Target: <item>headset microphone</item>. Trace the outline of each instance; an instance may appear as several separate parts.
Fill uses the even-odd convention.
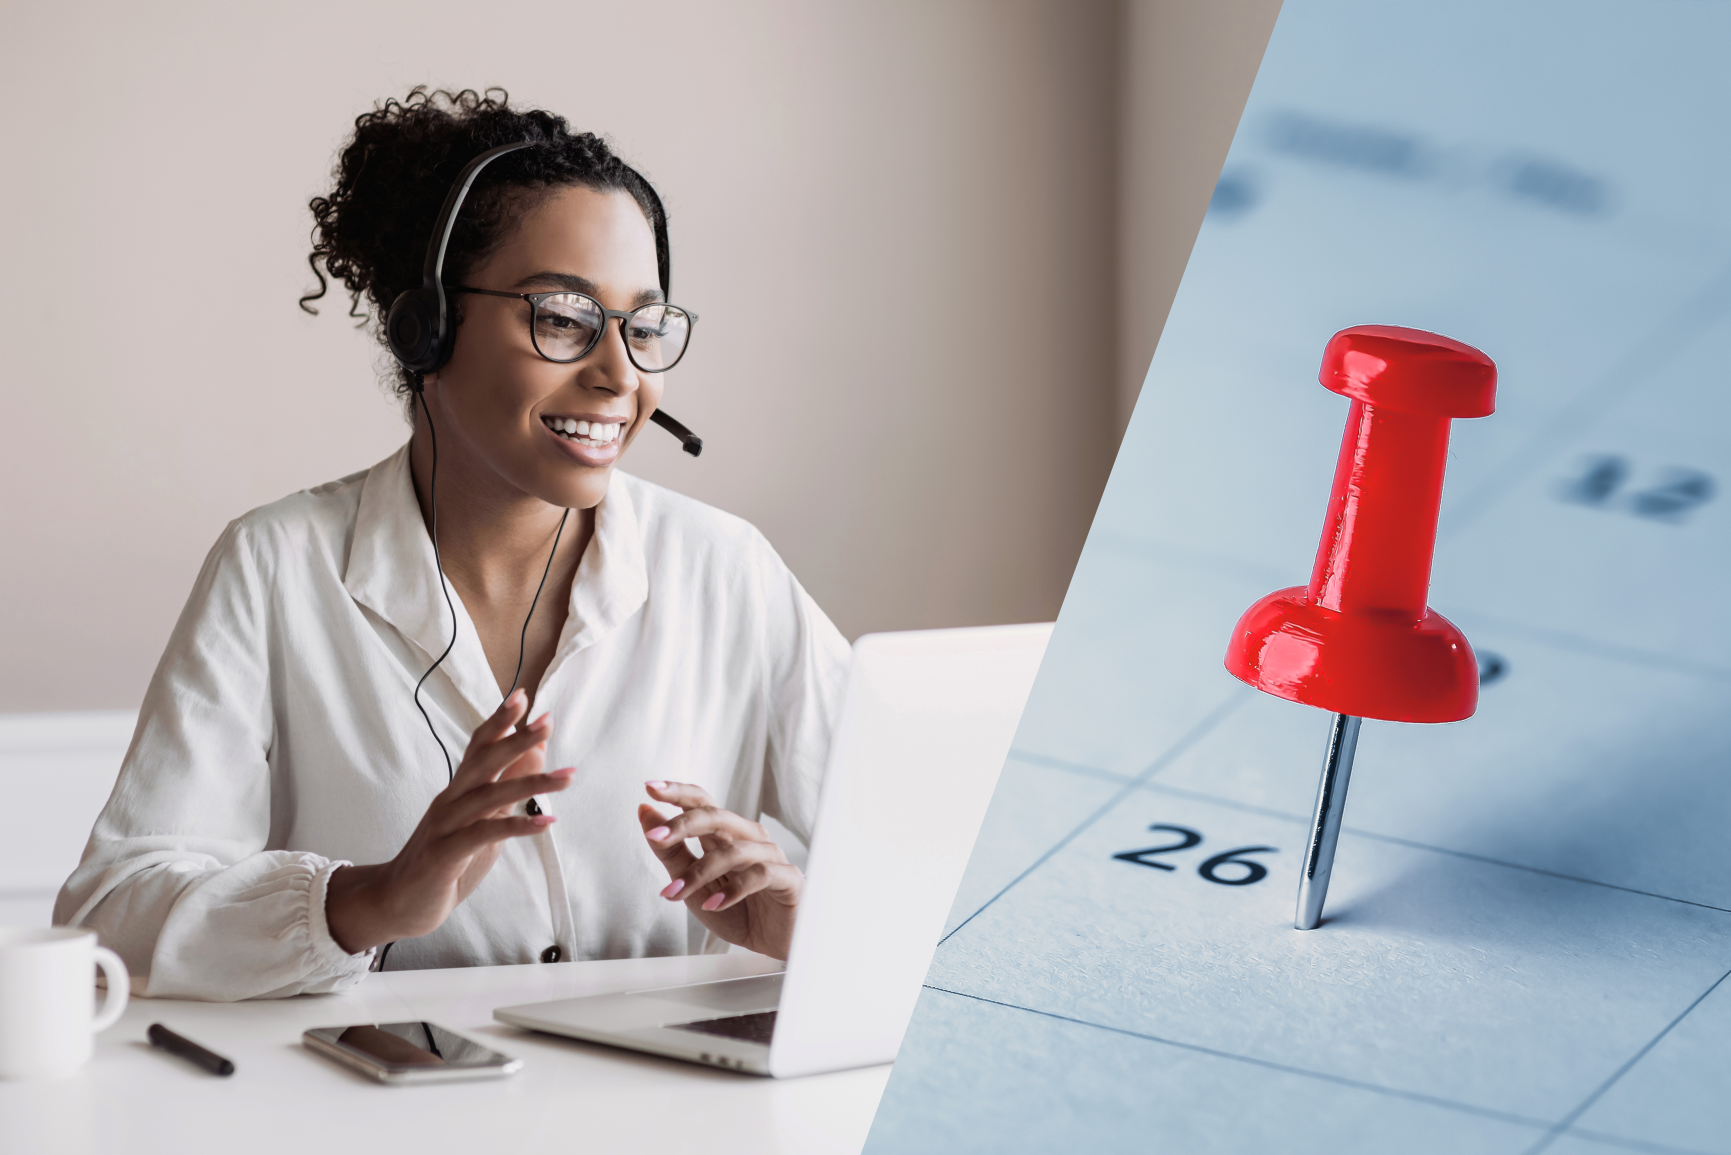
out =
[[[681,441],[684,451],[694,457],[700,456],[703,446],[703,441],[682,424],[658,408],[651,415],[651,421],[665,429]]]

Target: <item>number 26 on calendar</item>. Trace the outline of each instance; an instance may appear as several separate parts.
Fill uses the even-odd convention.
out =
[[[1268,873],[1266,865],[1244,856],[1261,853],[1278,853],[1276,848],[1265,846],[1247,846],[1219,853],[1203,861],[1197,868],[1197,874],[1207,881],[1226,886],[1245,886],[1261,881]],[[1203,835],[1189,828],[1167,824],[1156,824],[1149,827],[1150,832],[1163,832],[1177,835],[1179,840],[1162,845],[1113,854],[1113,859],[1166,871],[1177,870],[1173,864],[1152,860],[1158,856],[1178,853],[1202,844]]]

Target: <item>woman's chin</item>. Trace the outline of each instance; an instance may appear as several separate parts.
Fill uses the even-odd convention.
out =
[[[562,463],[552,470],[541,468],[533,478],[523,478],[525,489],[553,506],[575,510],[592,509],[607,496],[612,473],[612,468],[591,467],[578,470]]]

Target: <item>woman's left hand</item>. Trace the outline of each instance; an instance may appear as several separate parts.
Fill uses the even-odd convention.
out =
[[[668,820],[647,803],[639,807],[638,815],[650,847],[666,868],[672,881],[660,893],[665,899],[684,902],[701,923],[727,941],[764,955],[786,960],[789,951],[796,912],[803,885],[803,873],[790,862],[761,825],[716,805],[704,790],[692,784],[654,781],[645,784],[650,798],[679,807],[683,812]],[[704,854],[697,858],[684,846],[686,838],[697,838]]]

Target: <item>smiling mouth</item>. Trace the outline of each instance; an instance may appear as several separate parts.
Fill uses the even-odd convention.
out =
[[[625,426],[623,422],[601,423],[564,417],[542,416],[541,421],[550,430],[562,438],[590,448],[601,448],[614,444]]]

